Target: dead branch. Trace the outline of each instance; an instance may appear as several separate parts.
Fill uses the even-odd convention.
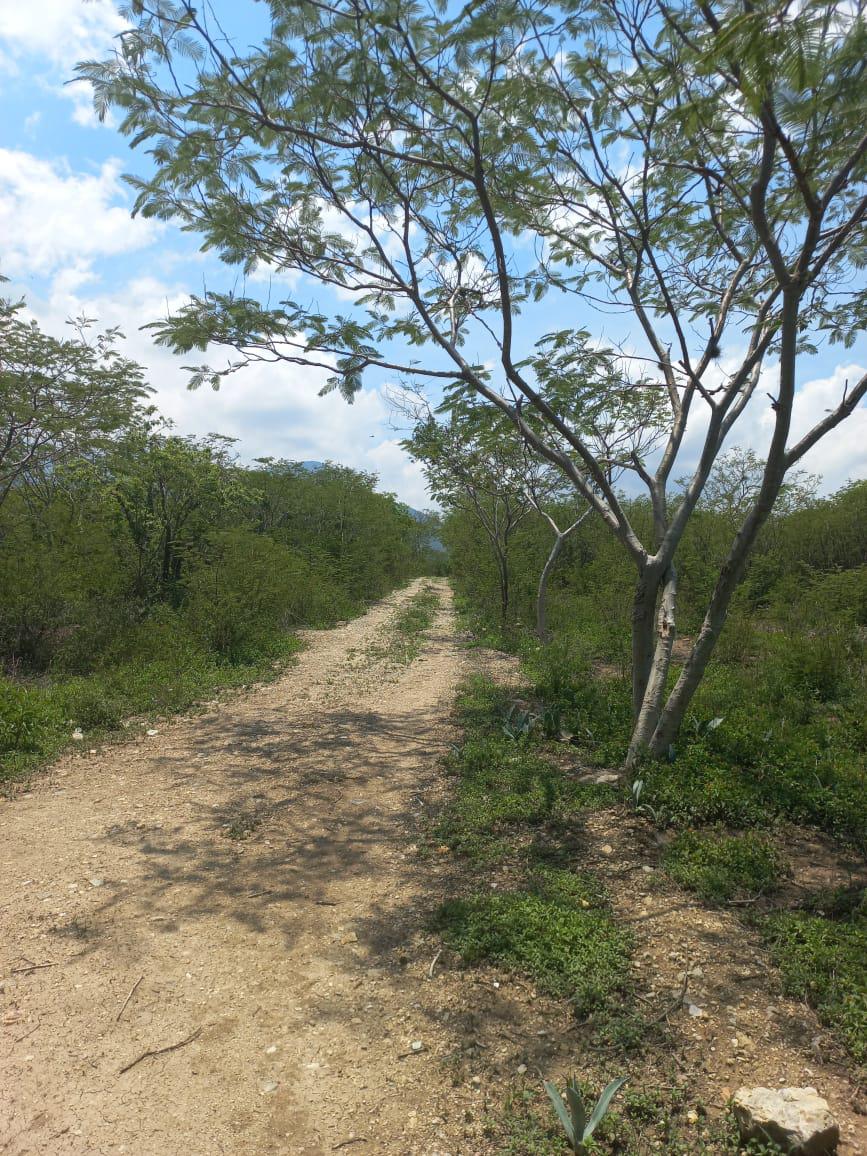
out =
[[[146,1058],[153,1057],[171,1052],[179,1049],[194,1041],[201,1034],[202,1028],[198,1027],[193,1033],[176,1043],[159,1049],[149,1049],[132,1061],[124,1066],[119,1070],[119,1074],[123,1074],[131,1069]]]

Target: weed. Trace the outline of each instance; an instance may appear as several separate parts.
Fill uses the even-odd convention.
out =
[[[781,913],[768,917],[764,924],[765,934],[773,957],[780,968],[785,992],[814,1006],[822,1020],[837,1029],[857,1062],[867,1063],[867,972],[863,963],[867,957],[867,902],[863,891],[859,902],[849,901],[842,907],[843,917],[833,918],[804,911]]]
[[[250,837],[262,823],[266,816],[263,810],[245,811],[240,809],[228,823],[224,824],[224,834],[229,838],[236,841],[242,841]]]
[[[575,1156],[586,1156],[588,1143],[607,1112],[613,1098],[626,1082],[626,1077],[620,1077],[610,1082],[602,1092],[588,1118],[584,1097],[574,1075],[571,1080],[567,1082],[565,1092],[565,1102],[556,1085],[550,1082],[544,1084],[545,1089]]]
[[[604,1006],[617,994],[629,989],[629,936],[617,927],[608,912],[596,907],[574,907],[560,897],[553,898],[529,890],[477,895],[444,903],[437,914],[434,926],[468,964],[485,960],[518,970],[533,979],[545,992],[572,1000],[577,1015],[585,1015]]]
[[[710,832],[685,831],[678,835],[665,851],[664,864],[673,879],[688,890],[695,891],[707,902],[723,902],[738,896],[753,896],[773,890],[788,868],[772,843],[752,832],[726,836]]]

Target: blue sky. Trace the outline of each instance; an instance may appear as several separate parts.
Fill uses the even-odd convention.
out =
[[[235,276],[198,252],[195,239],[167,224],[129,217],[131,198],[121,173],[144,166],[144,158],[132,156],[115,126],[96,122],[85,86],[67,84],[79,59],[104,56],[123,22],[111,0],[0,0],[0,99],[4,112],[0,151],[0,271],[12,281],[3,291],[26,298],[32,311],[49,331],[61,333],[67,318],[85,312],[105,326],[119,324],[127,336],[127,353],[146,365],[159,407],[182,433],[218,432],[239,438],[238,448],[245,461],[264,454],[299,459],[329,459],[379,474],[382,486],[418,508],[429,505],[420,471],[401,451],[390,417],[384,382],[372,381],[351,408],[337,396],[318,397],[322,375],[297,367],[253,367],[230,379],[217,394],[209,390],[189,393],[181,360],[155,347],[139,326],[161,316],[203,286],[228,287]],[[825,349],[804,368],[794,432],[838,401],[844,380],[858,377],[867,363],[867,336],[851,350]],[[826,489],[834,489],[848,479],[867,476],[867,406],[811,452],[803,465],[824,476]],[[762,393],[740,424],[735,442],[763,451],[770,428],[771,413]],[[250,0],[219,4],[243,39],[254,40],[263,9]],[[698,442],[698,430],[683,450],[680,472],[685,472]],[[582,319],[590,328],[610,331],[613,318]],[[562,320],[545,315],[545,326],[556,327]]]
[[[380,475],[381,486],[416,507],[430,506],[419,468],[401,451],[382,384],[370,383],[351,408],[339,396],[317,397],[324,375],[297,367],[256,367],[235,376],[219,391],[188,392],[181,365],[199,357],[177,358],[157,347],[138,329],[207,284],[231,285],[234,274],[198,252],[196,240],[169,225],[130,217],[131,198],[121,174],[142,166],[143,158],[131,156],[125,140],[114,127],[96,122],[86,87],[65,85],[79,59],[104,56],[123,23],[110,0],[0,0],[0,101],[4,110],[0,147],[0,272],[12,282],[1,290],[14,297],[25,296],[32,312],[50,332],[63,333],[66,319],[84,312],[106,326],[119,324],[127,337],[126,352],[147,367],[160,410],[174,421],[178,432],[202,434],[214,431],[239,438],[238,450],[245,461],[264,455],[302,460],[333,460]]]

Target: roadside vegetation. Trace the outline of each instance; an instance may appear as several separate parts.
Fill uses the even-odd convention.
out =
[[[293,631],[300,626],[325,626],[352,615],[426,567],[429,529],[391,496],[377,492],[375,477],[328,463],[312,468],[270,459],[242,466],[229,439],[180,437],[147,405],[148,390],[140,368],[121,356],[117,334],[92,335],[86,325],[61,342],[27,322],[21,309],[8,303],[1,310],[6,356],[0,382],[3,457],[0,463],[0,751],[0,782],[10,782],[70,744],[87,744],[123,728],[133,716],[166,716],[229,688],[272,676],[299,647]]]
[[[426,633],[432,625],[440,606],[440,596],[432,585],[426,584],[409,601],[394,614],[378,637],[366,647],[364,653],[370,659],[378,659],[397,666],[409,665],[421,652]]]
[[[547,523],[530,511],[513,534],[509,554],[510,615],[501,617],[501,560],[477,549],[478,534],[470,511],[453,509],[444,523],[454,582],[466,626],[477,644],[510,651],[520,660],[520,684],[501,688],[479,678],[466,686],[458,705],[464,741],[446,758],[454,789],[431,832],[431,845],[443,844],[468,865],[466,893],[444,905],[435,925],[467,965],[481,961],[530,978],[540,989],[573,1002],[582,1048],[581,1074],[601,1085],[647,1055],[665,1055],[665,1028],[634,995],[630,968],[631,940],[614,918],[600,879],[587,869],[585,823],[592,810],[625,808],[660,839],[659,871],[703,904],[730,909],[759,933],[780,973],[782,991],[813,1006],[857,1074],[867,1057],[867,910],[864,887],[867,840],[867,765],[863,719],[867,716],[867,554],[861,528],[867,521],[867,484],[859,483],[821,500],[811,487],[772,520],[763,535],[714,659],[677,742],[663,760],[643,759],[625,776],[622,771],[631,733],[628,577],[601,526],[587,521],[566,542],[549,590],[550,641],[541,643],[536,630],[537,575],[549,547]],[[643,1082],[611,1109],[596,1136],[599,1151],[645,1151],[658,1141],[670,1152],[739,1152],[736,1132],[719,1126],[702,1148],[669,1087],[649,1120],[639,1121]],[[700,625],[701,601],[731,520],[725,502],[706,503],[685,547],[679,582],[690,631]],[[508,1153],[557,1151],[556,1127],[535,1085],[515,1088],[503,1115],[490,1125]],[[789,886],[800,864],[792,859],[799,835],[822,840],[840,855],[851,876],[834,892]],[[650,517],[636,502],[629,516]]]

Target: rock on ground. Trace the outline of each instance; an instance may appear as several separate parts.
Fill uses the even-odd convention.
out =
[[[828,1103],[812,1087],[796,1088],[741,1088],[734,1094],[733,1107],[743,1140],[771,1140],[788,1152],[800,1156],[826,1156],[836,1150],[839,1140],[839,1128],[829,1109]]]

